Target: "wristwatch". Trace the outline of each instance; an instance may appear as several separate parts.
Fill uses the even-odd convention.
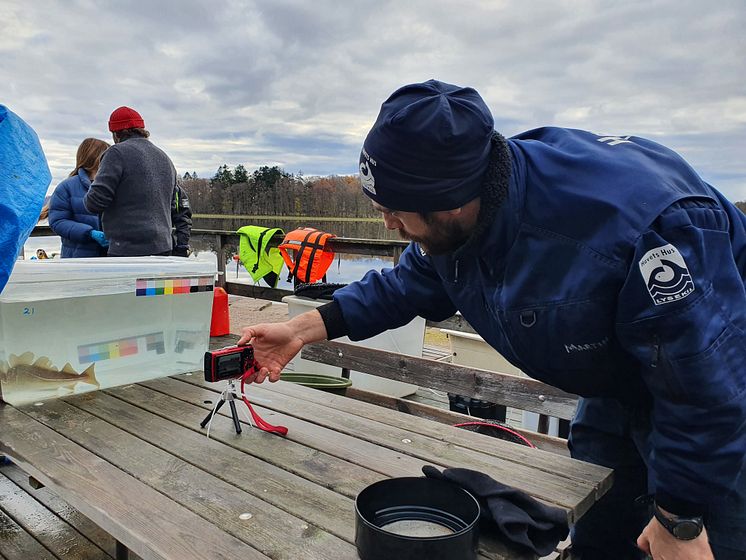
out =
[[[686,517],[663,513],[655,503],[653,508],[655,517],[675,538],[682,540],[692,540],[698,537],[701,533],[703,529],[703,519],[701,516],[695,517]]]

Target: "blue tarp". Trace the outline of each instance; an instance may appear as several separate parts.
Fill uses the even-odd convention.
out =
[[[19,117],[4,106],[0,104],[0,293],[5,287],[20,250],[37,222],[51,178],[51,174],[38,138],[34,130]]]

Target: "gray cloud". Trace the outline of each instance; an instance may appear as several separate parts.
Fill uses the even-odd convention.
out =
[[[252,1],[71,1],[66,2],[5,0],[0,7],[0,69],[3,84],[1,101],[30,122],[40,135],[57,182],[70,170],[77,145],[86,135],[107,138],[106,121],[111,110],[126,103],[142,112],[154,141],[171,154],[179,170],[211,175],[220,164],[274,165],[311,174],[354,173],[359,147],[383,100],[401,84],[434,78],[477,88],[493,110],[499,131],[509,135],[542,125],[570,126],[605,133],[646,135],[681,152],[703,175],[733,200],[746,200],[746,41],[741,30],[746,26],[742,0],[723,0],[710,6],[697,0],[635,0],[613,3],[596,0],[547,0],[520,3],[507,0],[461,1]]]

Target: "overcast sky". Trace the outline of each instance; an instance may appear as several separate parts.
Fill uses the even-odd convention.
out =
[[[432,78],[477,88],[493,111],[497,130],[508,136],[546,124],[582,128],[598,133],[647,136],[678,150],[708,180],[733,200],[746,200],[746,3],[742,0],[653,0],[595,1],[591,0],[377,1],[336,0],[194,1],[0,0],[0,101],[31,124],[40,137],[57,183],[73,168],[76,146],[88,135],[110,140],[106,124],[111,110],[123,104],[141,111],[154,142],[168,152],[180,173],[196,170],[201,177],[211,177],[220,164],[243,164],[251,171],[261,165],[279,165],[288,172],[314,175],[355,174],[360,146],[384,99],[399,86]]]

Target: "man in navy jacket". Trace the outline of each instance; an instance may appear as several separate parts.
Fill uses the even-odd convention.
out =
[[[305,343],[347,335],[356,341],[405,324],[417,315],[440,321],[459,311],[488,343],[530,376],[582,396],[569,441],[573,456],[615,468],[615,486],[573,529],[573,550],[585,559],[639,558],[643,550],[655,557],[682,560],[746,558],[746,290],[746,216],[698,176],[680,156],[655,142],[632,136],[602,136],[583,131],[548,127],[529,131],[507,140],[494,131],[493,117],[475,90],[432,81],[401,87],[384,103],[360,155],[362,189],[382,213],[386,226],[412,241],[395,268],[367,274],[363,279],[335,292],[333,302],[282,324],[247,327],[239,344],[252,342],[261,367],[255,381],[276,380],[281,369]],[[654,499],[653,512],[635,503],[635,497],[651,493]]]

